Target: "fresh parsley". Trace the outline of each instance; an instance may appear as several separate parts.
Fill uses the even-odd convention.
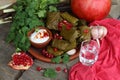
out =
[[[63,59],[63,63],[65,63],[69,62],[70,58],[68,54],[65,53],[63,56],[62,61]]]
[[[50,68],[47,68],[44,72],[44,76],[50,78],[56,78],[57,74],[54,69]]]
[[[27,32],[33,28],[37,27],[38,26],[43,26],[45,25],[44,18],[45,18],[48,11],[57,11],[57,8],[53,5],[52,4],[60,3],[59,2],[59,0],[17,0],[16,5],[15,4],[14,8],[16,12],[14,16],[12,24],[9,32],[7,38],[7,42],[13,42],[15,44],[16,48],[19,48],[23,50],[23,51],[27,51],[29,49],[30,45],[30,44],[29,40],[27,36]]]
[[[70,56],[68,54],[64,53],[63,55],[55,57],[54,59],[53,57],[51,61],[54,63],[60,63],[62,59],[63,64],[64,63],[65,63],[69,62],[70,58]]]
[[[52,58],[52,62],[55,63],[60,63],[61,59],[61,56],[56,56],[58,57]]]

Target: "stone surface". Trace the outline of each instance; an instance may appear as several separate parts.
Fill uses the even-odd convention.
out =
[[[17,0],[0,0],[0,8],[6,5],[8,5],[13,3]]]
[[[118,5],[113,5],[110,12],[111,17],[116,18],[118,18],[120,15],[120,11],[119,7],[120,9],[120,4]]]
[[[69,80],[67,78],[69,77],[67,77],[68,73],[66,73],[63,71],[66,67],[67,68],[65,64],[56,64],[46,63],[41,61],[35,60],[33,66],[28,70],[24,72],[22,76],[21,76],[19,80],[25,80],[23,79],[30,80]],[[57,73],[57,78],[53,79],[47,78],[43,76],[43,72],[46,70],[37,71],[36,69],[37,67],[41,67],[45,69],[50,68],[54,69],[55,71],[57,67],[60,67],[61,69],[61,71],[56,71]]]
[[[118,18],[120,15],[120,8],[119,10],[120,6],[120,0],[112,0],[113,3],[115,3],[115,5],[112,5],[110,12],[110,16],[114,18]]]
[[[71,67],[72,66],[77,63],[79,62],[79,58],[75,58],[77,59],[71,61],[67,63],[67,68],[70,69]]]
[[[8,79],[12,80],[16,80],[20,72],[21,71],[14,70],[12,69],[7,65],[10,60],[11,60],[11,56],[13,53],[15,49],[12,45],[6,43],[5,40],[6,37],[10,27],[9,25],[11,24],[6,24],[4,25],[0,25],[0,80],[10,80]]]

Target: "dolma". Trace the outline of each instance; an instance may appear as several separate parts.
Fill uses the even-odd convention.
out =
[[[71,15],[67,12],[63,12],[65,13],[61,13],[61,15],[63,18],[64,19],[71,23],[72,23],[73,26],[79,25],[78,24],[79,19],[78,19],[75,17]]]
[[[91,32],[90,34],[91,30],[90,32],[90,27],[86,26],[80,26],[79,28],[80,32],[79,30],[80,34],[79,42],[80,41],[84,41],[85,40],[90,41],[91,39]]]
[[[48,29],[58,30],[58,24],[60,20],[60,12],[48,12],[47,17],[46,25]]]
[[[64,40],[54,39],[52,42],[52,47],[55,47],[59,49],[64,51],[64,49],[65,51],[70,43],[68,41]]]
[[[72,41],[68,46],[66,50],[67,51],[73,49],[77,47],[77,43],[76,40],[74,41]]]
[[[61,50],[54,51],[53,47],[49,46],[47,48],[48,53],[50,53],[54,55],[54,56],[58,56],[63,54],[65,52]]]
[[[79,37],[79,32],[76,30],[78,29],[72,28],[69,30],[68,30],[64,27],[62,27],[62,29],[60,33],[61,36],[66,40],[70,41],[71,42],[77,40],[75,39]]]

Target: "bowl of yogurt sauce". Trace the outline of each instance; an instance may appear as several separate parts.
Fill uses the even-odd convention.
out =
[[[28,37],[30,41],[31,45],[37,48],[42,48],[48,45],[52,38],[52,34],[50,30],[44,27],[39,27],[35,28],[29,31],[28,33]]]

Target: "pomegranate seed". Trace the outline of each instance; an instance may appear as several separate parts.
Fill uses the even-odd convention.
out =
[[[62,22],[64,21],[62,21],[58,23],[58,30],[61,31],[62,27],[62,26],[66,25]]]
[[[67,26],[66,27],[66,29],[70,30],[71,29],[73,25],[67,21],[66,20],[62,20],[58,25],[58,29],[61,30],[63,25]]]
[[[27,63],[22,64],[25,66],[27,66]]]
[[[51,58],[51,54],[47,54],[49,55],[46,57]]]
[[[55,56],[53,54],[48,54],[50,55],[47,57],[52,58]]]
[[[84,33],[88,33],[89,31],[90,30],[86,29],[85,28]]]
[[[54,39],[58,38],[56,37],[58,36],[54,35]]]
[[[44,49],[43,48],[42,53],[46,53],[46,50]]]
[[[69,23],[65,20],[61,21],[65,24]]]
[[[69,30],[73,27],[72,26],[71,24],[67,24],[67,30]]]
[[[64,38],[61,36],[59,36],[59,39],[62,40]]]
[[[51,55],[51,58],[55,57],[53,56],[55,55]]]
[[[36,69],[37,71],[41,71],[42,69],[39,65]]]
[[[61,67],[56,67],[56,71],[61,71]]]
[[[65,68],[63,71],[66,73],[69,71]]]
[[[57,39],[59,36],[59,34],[57,33],[55,34],[54,35],[54,39]]]
[[[58,51],[58,49],[57,48],[53,48],[54,52]]]
[[[45,56],[48,57],[49,55],[49,53],[46,53]]]
[[[59,34],[58,33],[55,34],[58,38]]]

